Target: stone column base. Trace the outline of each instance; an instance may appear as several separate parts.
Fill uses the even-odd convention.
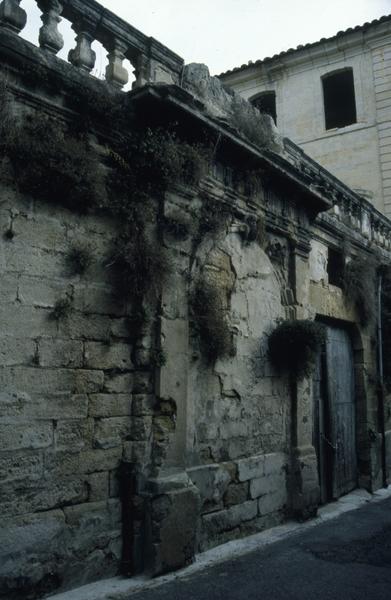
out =
[[[201,502],[198,490],[185,473],[163,477],[147,481],[146,502],[146,543],[145,550],[146,558],[145,562],[147,571],[154,576],[181,568],[193,562],[196,550],[197,530]]]

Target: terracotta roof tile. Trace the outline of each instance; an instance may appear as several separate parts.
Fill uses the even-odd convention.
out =
[[[271,57],[267,57],[254,61],[250,61],[246,64],[226,71],[217,76],[219,77],[235,73],[254,66],[260,65],[295,52],[312,47],[324,42],[332,40],[350,33],[360,31],[360,30],[364,31],[369,28],[383,22],[391,20],[391,14],[380,17],[370,22],[366,22],[362,25],[355,26],[342,31],[337,32],[337,34],[328,38],[322,38],[315,42],[298,45],[296,48],[291,48],[276,54]]]

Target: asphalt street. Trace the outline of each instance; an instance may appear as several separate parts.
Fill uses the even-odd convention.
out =
[[[391,498],[377,503],[372,503],[282,541],[253,552],[219,564],[197,573],[130,596],[131,600],[363,600],[391,600]]]

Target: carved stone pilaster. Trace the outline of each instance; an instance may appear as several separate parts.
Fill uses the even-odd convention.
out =
[[[57,0],[39,0],[38,5],[43,13],[41,17],[43,24],[39,33],[39,41],[41,48],[42,48],[56,54],[64,47],[64,38],[58,30],[58,25],[61,21],[60,15],[61,15],[63,8],[62,4]]]
[[[0,26],[10,30],[18,34],[25,26],[27,21],[27,16],[26,11],[19,6],[21,1],[22,0],[3,0],[0,5]]]
[[[71,26],[77,34],[76,41],[76,48],[69,50],[68,59],[70,63],[84,71],[91,72],[95,65],[96,59],[96,53],[92,50],[91,45],[94,40],[93,36],[88,30],[82,26],[76,25]]]
[[[315,449],[312,444],[313,424],[313,383],[309,378],[302,380],[291,380],[292,410],[293,419],[291,467],[291,508],[293,515],[300,519],[304,519],[315,516],[320,499],[320,493],[317,464],[317,459]]]
[[[115,42],[113,46],[113,49],[109,51],[108,57],[109,63],[106,69],[106,78],[108,82],[117,87],[122,88],[128,83],[129,77],[128,71],[123,67],[123,62],[125,58],[124,51],[125,53],[125,49],[122,45]]]

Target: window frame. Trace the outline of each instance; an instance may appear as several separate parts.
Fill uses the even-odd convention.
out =
[[[343,129],[358,124],[357,96],[356,91],[357,88],[355,78],[354,70],[353,66],[344,66],[344,67],[323,73],[320,78],[322,98],[323,100],[323,108],[324,130],[328,132],[338,129]],[[324,82],[328,79],[330,79],[343,73],[351,73],[351,78],[352,90],[353,94],[352,99],[354,103],[354,120],[344,124],[328,126],[328,120],[327,112],[329,112],[326,102],[325,86]]]
[[[272,117],[274,124],[277,125],[278,114],[277,113],[277,94],[275,89],[271,89],[267,90],[264,90],[258,93],[249,99],[250,103],[256,108],[259,110],[259,107],[255,103],[263,97],[273,95],[274,99],[274,115],[269,113],[270,112],[263,111],[259,111],[265,113]]]

